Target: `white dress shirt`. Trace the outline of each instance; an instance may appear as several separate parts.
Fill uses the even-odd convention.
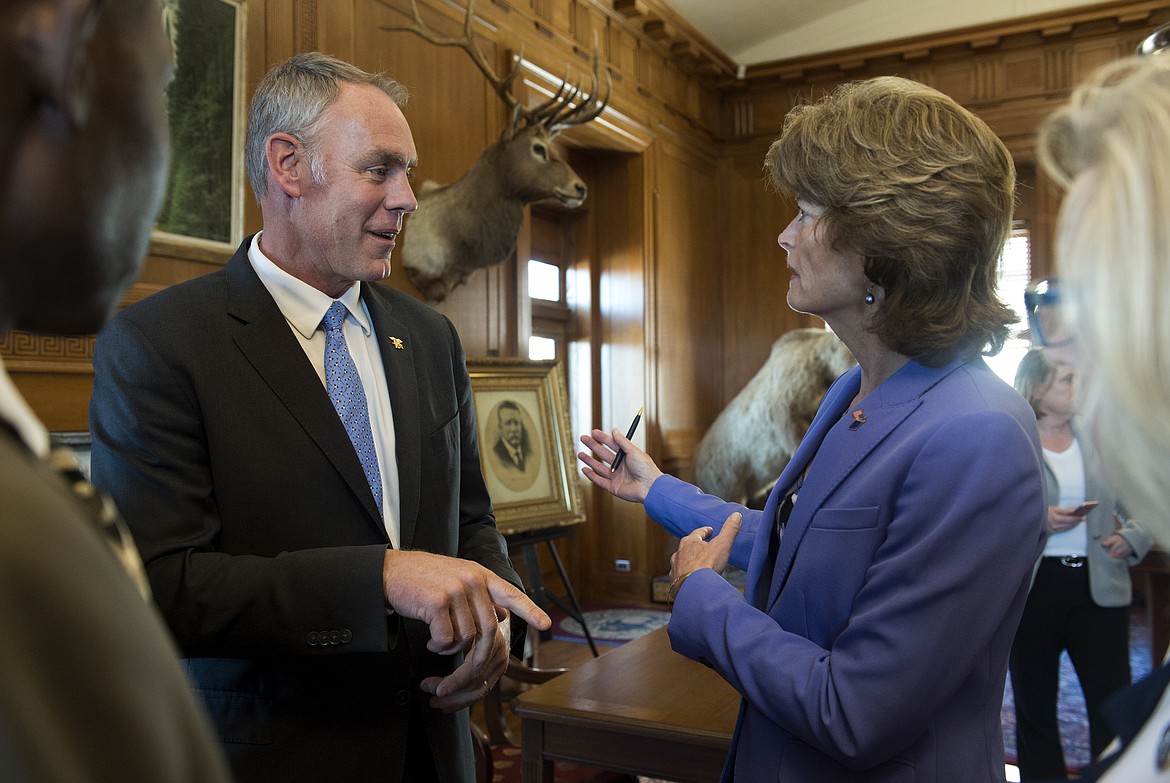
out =
[[[400,548],[400,497],[395,442],[395,433],[387,380],[377,340],[372,330],[370,317],[360,297],[360,282],[353,284],[340,298],[349,312],[343,326],[344,337],[365,391],[372,433],[383,486],[383,522],[391,544],[396,548]],[[320,323],[334,299],[281,269],[261,252],[258,233],[248,250],[249,261],[262,282],[274,299],[324,386],[326,382],[324,365],[325,335]]]

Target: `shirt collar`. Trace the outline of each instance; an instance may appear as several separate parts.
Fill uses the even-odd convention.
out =
[[[329,296],[280,268],[264,254],[260,247],[260,232],[254,238],[248,250],[248,258],[253,268],[291,326],[307,340],[317,331],[326,312],[334,300]],[[367,337],[372,333],[368,315],[361,301],[361,282],[357,281],[349,287],[338,299],[344,303],[351,315]]]
[[[0,360],[0,417],[7,421],[14,428],[31,451],[41,457],[47,456],[50,449],[50,440],[48,432],[16,388],[6,370],[2,360]]]

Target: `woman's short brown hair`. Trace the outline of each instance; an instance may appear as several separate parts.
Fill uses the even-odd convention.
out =
[[[843,85],[817,102],[796,107],[786,117],[782,134],[771,146],[765,164],[776,187],[823,208],[825,239],[837,251],[860,253],[867,278],[884,289],[885,296],[871,328],[889,348],[934,367],[958,357],[998,353],[1016,316],[997,298],[998,260],[1011,228],[1016,172],[1007,148],[985,123],[938,90],[899,77],[882,77]]]

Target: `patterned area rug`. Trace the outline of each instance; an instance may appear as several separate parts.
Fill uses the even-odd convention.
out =
[[[670,617],[669,611],[664,609],[630,608],[624,607],[595,607],[587,604],[582,607],[586,624],[595,643],[613,646],[618,646],[666,625]],[[559,611],[553,611],[552,615],[554,622],[552,633],[554,639],[583,643],[587,642],[580,622]]]
[[[555,783],[632,783],[638,779],[627,775],[590,768],[567,762],[556,762],[554,775]],[[516,747],[498,747],[493,749],[493,774],[492,783],[518,783],[521,779],[521,749]]]
[[[1083,694],[1068,656],[1065,652],[1061,658],[1060,685],[1058,701],[1058,720],[1067,765],[1072,772],[1088,765],[1090,758],[1087,718]],[[1146,676],[1151,669],[1150,632],[1143,609],[1135,609],[1131,615],[1130,633],[1131,678],[1136,681]],[[1006,685],[1001,715],[1007,760],[1013,764],[1016,759],[1015,708],[1010,676]]]

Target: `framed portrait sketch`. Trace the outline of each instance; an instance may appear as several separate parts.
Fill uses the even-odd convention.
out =
[[[576,524],[585,520],[575,468],[565,385],[558,362],[491,358],[487,359],[469,359],[467,364],[475,402],[482,469],[493,503],[500,532],[507,534]]]
[[[156,245],[170,249],[188,247],[197,250],[226,250],[230,255],[243,236],[243,133],[245,120],[244,93],[244,15],[241,0],[165,0],[164,21],[175,54],[175,76],[168,87],[166,101],[171,140],[171,159],[163,202],[153,236]]]

